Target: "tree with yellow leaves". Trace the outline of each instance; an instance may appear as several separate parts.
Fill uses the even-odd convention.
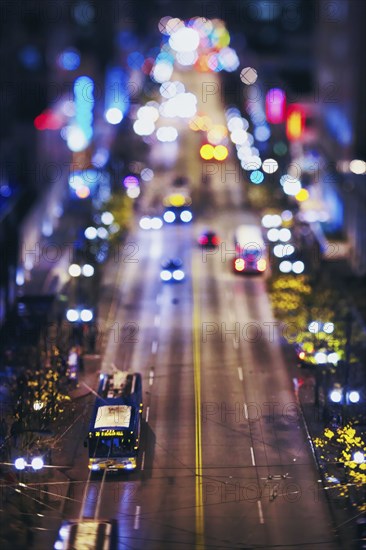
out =
[[[328,428],[324,430],[322,437],[318,437],[314,439],[314,443],[320,452],[320,459],[326,473],[328,479],[332,478],[332,467],[343,465],[345,477],[344,483],[339,482],[331,486],[338,490],[341,497],[352,497],[352,505],[357,507],[358,511],[366,511],[365,495],[366,479],[366,434],[358,431],[349,423],[343,427],[340,427],[335,430]]]

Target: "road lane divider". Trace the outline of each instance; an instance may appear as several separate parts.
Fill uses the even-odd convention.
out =
[[[103,475],[99,488],[97,500],[94,517],[96,520],[99,518],[99,514],[100,510],[102,495],[106,478],[107,470],[107,468],[105,468],[103,474]]]
[[[151,350],[152,354],[156,354],[157,353],[158,345],[158,341],[156,340],[155,339],[152,343],[152,345]]]
[[[262,508],[261,501],[257,501],[258,510],[259,516],[260,524],[264,524],[264,520]]]
[[[135,530],[139,529],[140,519],[140,513],[141,507],[137,505],[136,508],[135,513],[134,524],[134,528]]]
[[[238,367],[238,372],[239,380],[242,381],[243,381],[243,372],[242,367]]]
[[[148,405],[146,409],[146,414],[145,419],[146,423],[148,423],[149,417],[149,411],[150,407]]]
[[[252,460],[252,465],[254,466],[256,465],[254,453],[253,447],[250,447],[251,458]]]
[[[194,387],[195,407],[195,507],[196,539],[195,548],[201,550],[205,547],[204,542],[204,520],[202,464],[202,436],[201,413],[201,349],[200,345],[201,337],[201,321],[200,314],[199,285],[198,280],[199,266],[196,266],[197,262],[197,257],[193,252],[192,261],[192,276],[193,298],[192,326],[193,346]]]

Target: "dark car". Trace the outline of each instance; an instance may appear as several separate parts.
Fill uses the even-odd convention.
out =
[[[161,267],[160,277],[162,281],[167,282],[172,281],[179,282],[184,280],[185,276],[183,269],[183,261],[179,258],[172,258],[166,260],[162,262]]]
[[[198,244],[205,248],[213,248],[217,247],[220,243],[220,240],[216,233],[212,230],[207,230],[203,232],[202,232],[198,238]]]
[[[188,223],[192,221],[193,216],[191,210],[186,206],[170,206],[166,208],[166,209],[163,215],[164,222],[168,224],[179,223]]]

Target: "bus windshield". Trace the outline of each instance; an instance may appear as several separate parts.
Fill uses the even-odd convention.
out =
[[[133,450],[133,441],[120,437],[94,437],[89,440],[90,450],[90,455],[96,458],[119,457],[124,453]]]

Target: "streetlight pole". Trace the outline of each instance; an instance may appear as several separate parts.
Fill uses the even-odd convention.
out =
[[[346,338],[345,347],[344,375],[344,384],[345,396],[348,396],[349,384],[350,365],[351,357],[351,349],[352,329],[353,317],[351,311],[348,312],[345,318],[346,327],[345,328],[345,334]],[[347,405],[346,398],[343,403],[343,412],[342,416],[346,422]]]

